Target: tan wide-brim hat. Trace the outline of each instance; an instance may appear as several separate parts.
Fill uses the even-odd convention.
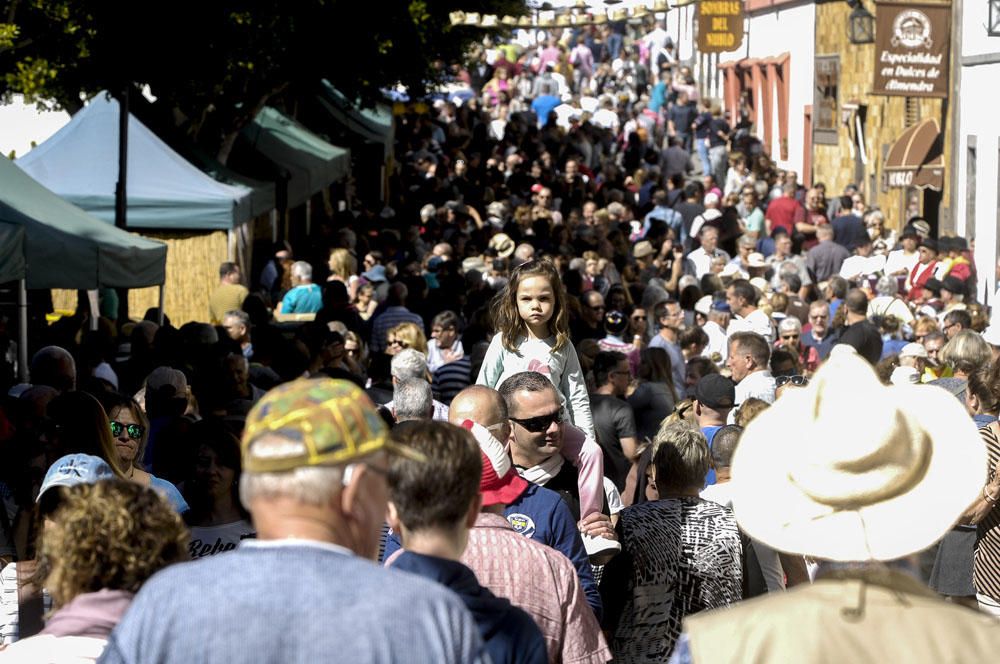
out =
[[[882,386],[869,364],[848,347],[837,347],[806,388],[789,391],[747,426],[732,462],[733,511],[741,527],[751,536],[776,549],[836,561],[892,560],[923,550],[941,538],[980,493],[987,471],[987,453],[972,421],[959,402],[947,392],[931,385]]]

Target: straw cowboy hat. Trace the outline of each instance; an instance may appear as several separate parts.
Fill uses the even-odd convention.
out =
[[[892,560],[923,550],[943,536],[979,494],[988,468],[985,447],[964,407],[950,393],[932,386],[882,386],[869,364],[848,347],[838,346],[806,387],[786,393],[747,427],[732,462],[733,505],[736,519],[747,534],[778,550],[836,561]]]
[[[495,250],[499,258],[507,258],[513,254],[515,249],[515,243],[507,234],[499,233],[492,237],[489,242],[489,247]]]

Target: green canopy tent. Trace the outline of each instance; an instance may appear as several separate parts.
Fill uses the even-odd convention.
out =
[[[383,104],[377,104],[372,108],[362,108],[354,104],[325,78],[321,83],[318,99],[333,119],[367,141],[382,145],[384,158],[388,159],[393,152],[394,128],[391,108]]]
[[[102,287],[137,288],[159,285],[162,312],[162,289],[166,275],[166,245],[122,231],[94,217],[45,188],[6,158],[0,161],[0,274],[21,280],[23,293],[25,288],[92,290]],[[21,304],[21,332],[22,372],[26,366],[26,305]]]
[[[326,80],[318,82],[313,95],[304,97],[297,107],[297,117],[303,124],[319,134],[330,143],[347,147],[351,150],[352,169],[355,174],[365,174],[357,179],[358,191],[363,198],[377,198],[384,201],[387,196],[387,174],[391,171],[394,148],[394,120],[391,107],[380,103],[366,109],[352,101]]]
[[[312,195],[321,191],[331,184],[346,177],[350,171],[350,151],[330,144],[298,123],[271,107],[265,107],[242,132],[245,148],[249,148],[269,163],[272,177],[277,169],[279,179],[278,188],[279,207],[290,209],[306,203]],[[253,171],[252,160],[244,151],[234,152],[233,166],[239,170]],[[248,169],[240,168],[237,162],[251,162]]]
[[[0,218],[0,284],[25,279],[24,235],[24,226]]]

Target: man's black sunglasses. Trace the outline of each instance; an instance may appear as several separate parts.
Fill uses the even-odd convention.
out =
[[[523,419],[510,417],[509,419],[522,427],[532,433],[540,433],[545,431],[550,427],[553,422],[557,424],[561,422],[561,411],[558,410],[550,414]]]
[[[808,378],[801,375],[793,375],[789,376],[779,376],[775,378],[776,388],[790,382],[792,385],[799,386],[804,386],[808,384]]]

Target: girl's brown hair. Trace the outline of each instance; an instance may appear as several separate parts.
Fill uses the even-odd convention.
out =
[[[549,332],[555,337],[554,352],[569,344],[569,320],[567,308],[567,295],[559,274],[554,265],[548,259],[537,259],[522,264],[514,269],[506,286],[494,299],[493,303],[495,328],[500,332],[503,347],[510,352],[517,352],[517,343],[521,337],[526,336],[526,325],[518,313],[517,302],[517,291],[522,280],[537,276],[548,279],[552,289],[554,299],[552,315],[548,322]]]

